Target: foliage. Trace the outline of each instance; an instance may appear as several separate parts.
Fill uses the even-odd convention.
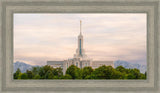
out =
[[[68,74],[67,74],[63,76],[63,79],[73,79],[71,78],[73,77]]]
[[[53,79],[54,77],[54,76],[51,70],[47,71],[47,72],[45,76],[45,79]]]
[[[14,79],[18,79],[18,78],[21,73],[20,69],[18,68],[16,72],[14,74]]]
[[[116,70],[122,72],[120,73],[125,73],[126,71],[126,69],[122,66],[118,66],[116,69]]]
[[[63,75],[62,68],[58,67],[59,68],[54,68],[52,71],[54,75],[59,77]]]
[[[68,68],[67,69],[66,74],[70,75],[72,78],[73,79],[81,79],[81,72],[80,68],[79,68],[76,66],[72,65]]]
[[[32,71],[27,70],[26,72],[28,79],[32,79],[34,76]]]
[[[33,75],[37,75],[39,73],[40,69],[40,67],[36,66],[37,67],[32,67],[32,70],[31,70],[33,74]]]
[[[66,70],[66,74],[64,75],[63,76],[62,68],[58,67],[59,68],[53,68],[52,66],[46,65],[45,66],[39,67],[32,67],[32,71],[28,70],[24,73],[21,73],[20,69],[18,68],[16,72],[14,74],[14,79],[146,79],[147,73],[146,71],[143,75],[143,73],[139,73],[141,72],[137,69],[136,68],[132,69],[128,69],[123,67],[124,66],[119,66],[115,68],[114,68],[111,66],[107,66],[103,65],[95,69],[94,69],[91,67],[85,67],[81,69],[74,65],[72,65]]]
[[[41,79],[40,75],[38,74],[34,76],[33,79]]]
[[[84,67],[82,70],[82,77],[83,79],[88,78],[89,78],[89,77],[93,71],[92,67]]]
[[[19,79],[28,79],[28,77],[26,73],[23,73],[19,74],[18,80]]]

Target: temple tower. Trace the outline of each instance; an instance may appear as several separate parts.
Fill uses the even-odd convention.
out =
[[[83,55],[82,51],[83,53],[83,36],[81,30],[81,23],[82,23],[80,19],[80,33],[78,37],[78,54],[81,58]]]
[[[86,56],[85,53],[84,49],[83,48],[83,41],[82,28],[82,21],[80,19],[80,34],[78,36],[78,47],[76,51],[76,55],[75,53],[74,57],[78,58],[76,57],[80,58],[84,58]]]

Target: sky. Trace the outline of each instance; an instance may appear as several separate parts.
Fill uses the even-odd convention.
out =
[[[76,14],[66,13],[59,14],[55,13],[37,13],[33,14],[27,13],[28,14],[22,13],[15,13],[14,16],[14,62],[18,61],[33,65],[46,65],[46,61],[58,61],[65,60],[69,58],[73,58],[73,56],[76,52],[78,45],[78,36],[80,32],[80,19],[82,22],[82,32],[84,40],[84,48],[86,53],[88,57],[93,59],[93,61],[99,60],[104,61],[104,60],[111,61],[121,60],[126,61],[133,63],[144,64],[146,65],[146,33],[147,35],[146,28],[146,14],[144,13],[86,13],[82,14],[74,13]]]

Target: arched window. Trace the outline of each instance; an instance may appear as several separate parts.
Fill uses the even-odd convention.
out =
[[[67,64],[67,69],[68,67],[68,62]]]
[[[85,63],[85,66],[87,66],[87,63]]]
[[[76,66],[78,67],[78,62],[76,62]]]

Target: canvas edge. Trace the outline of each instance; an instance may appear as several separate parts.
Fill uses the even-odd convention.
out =
[[[157,46],[157,50],[155,50],[155,52],[156,54],[159,54],[157,53],[157,50],[160,50],[158,49],[159,47],[158,46],[159,43],[158,42],[159,39],[158,39],[159,37],[158,35],[160,34],[158,33],[159,31],[155,33],[156,34],[156,37],[155,37],[155,42],[157,42],[156,46]],[[157,76],[159,74],[156,68],[158,68],[158,63],[157,64],[155,64],[155,67],[157,67],[155,68],[155,71],[157,71]],[[4,64],[2,64],[2,60],[0,65],[1,65],[1,68],[0,68],[2,72],[4,69],[2,70],[2,66],[4,66]],[[155,56],[157,61],[160,61],[158,59],[159,58],[159,55]],[[157,87],[156,87],[158,89],[159,87],[157,86],[157,81],[159,78],[156,79],[155,83]],[[0,50],[3,51],[2,49],[4,49],[4,47],[1,47]],[[1,32],[3,32],[1,31],[0,34],[2,38],[2,33]],[[6,84],[2,83],[3,85],[0,86],[4,86]],[[0,43],[1,46],[2,46],[2,41]],[[0,24],[2,29],[2,23]],[[2,78],[0,78],[0,81],[2,81]],[[155,14],[156,18],[158,17]],[[158,27],[154,27],[157,28],[158,31]],[[1,55],[1,59],[2,59],[2,55]],[[2,73],[0,73],[1,75]],[[6,89],[3,89],[6,90]],[[159,3],[159,2],[158,3]],[[2,4],[2,3],[1,4]],[[159,6],[158,6],[159,7]],[[2,17],[1,17],[2,18]],[[2,21],[1,21],[2,22]],[[158,22],[157,23],[158,23]],[[1,39],[2,40],[2,39]],[[2,52],[1,52],[2,53]],[[156,75],[156,74],[155,74]],[[1,83],[1,82],[0,82]],[[4,88],[4,87],[3,88]]]

